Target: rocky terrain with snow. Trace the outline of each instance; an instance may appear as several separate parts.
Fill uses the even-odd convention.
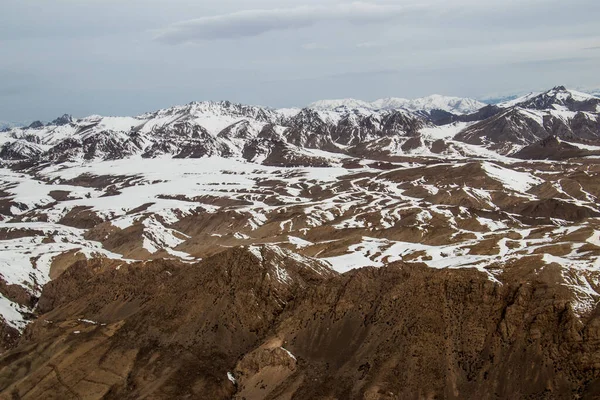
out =
[[[49,123],[35,122],[24,128],[7,128],[0,135],[0,398],[122,399],[127,398],[301,399],[510,398],[594,398],[600,394],[599,307],[600,291],[600,98],[557,86],[550,90],[491,106],[468,100],[437,96],[410,102],[395,98],[369,103],[352,100],[319,102],[303,109],[273,109],[222,102],[197,102],[132,117],[60,117]]]

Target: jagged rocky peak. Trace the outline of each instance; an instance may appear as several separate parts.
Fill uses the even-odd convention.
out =
[[[191,117],[207,115],[218,116],[234,116],[245,117],[260,120],[269,121],[274,118],[276,119],[278,115],[275,111],[269,108],[258,106],[245,105],[228,101],[194,101],[187,104],[174,106],[143,114],[136,118],[143,119],[178,115]]]
[[[71,115],[67,114],[63,114],[63,115],[57,118],[50,123],[50,125],[59,126],[67,125],[73,122],[73,119]]]
[[[189,114],[196,115],[211,114],[218,115],[243,117],[250,118],[257,121],[268,123],[277,122],[280,117],[275,110],[265,107],[249,105],[246,105],[229,101],[203,101],[201,102],[193,102],[189,104],[186,110]]]
[[[37,120],[33,122],[27,127],[30,129],[39,129],[44,127],[44,123],[38,120]]]
[[[261,148],[265,150],[280,140],[279,147],[296,155],[307,149],[321,150],[353,156],[348,146],[358,146],[365,149],[381,146],[373,142],[390,137],[385,153],[391,156],[406,154],[405,148],[413,149],[416,139],[409,144],[393,138],[415,137],[428,130],[434,133],[435,139],[454,140],[487,147],[488,149],[507,154],[552,135],[590,140],[596,140],[600,135],[598,110],[600,99],[558,86],[544,93],[526,96],[511,104],[507,103],[500,106],[484,105],[468,99],[454,98],[437,95],[410,101],[397,98],[381,99],[366,107],[364,102],[343,100],[330,102],[334,109],[328,109],[328,101],[319,102],[314,108],[276,110],[258,106],[244,105],[227,101],[194,102],[132,117],[104,117],[96,115],[74,120],[68,113],[46,125],[38,121],[25,128],[15,128],[5,132],[0,147],[7,159],[64,160],[59,154],[64,147],[74,151],[68,158],[86,155],[83,159],[98,158],[120,158],[132,155],[151,157],[165,156],[194,157],[213,155],[227,157],[241,157],[245,147],[255,148],[258,143],[249,143],[257,138],[261,139]],[[420,148],[428,152],[434,136],[424,135]],[[451,125],[436,132],[436,125]],[[458,115],[469,109],[477,110],[473,113]],[[34,145],[16,143],[17,139]],[[282,146],[284,142],[293,147]]]

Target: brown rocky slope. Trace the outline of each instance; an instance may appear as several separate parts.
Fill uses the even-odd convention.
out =
[[[505,265],[496,282],[475,269],[433,269],[420,264],[393,263],[383,268],[365,268],[338,275],[320,262],[271,246],[232,248],[193,265],[163,259],[121,266],[98,261],[78,262],[45,287],[38,306],[39,318],[27,328],[17,347],[0,357],[0,398],[13,399],[169,399],[177,398],[230,399],[544,399],[597,398],[600,392],[599,310],[580,316],[573,311],[573,292],[566,287],[568,278],[557,264],[545,265],[533,256]]]

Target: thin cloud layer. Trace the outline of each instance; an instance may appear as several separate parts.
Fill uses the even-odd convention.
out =
[[[465,97],[543,90],[558,85],[583,88],[599,86],[600,40],[597,17],[600,13],[599,0],[364,0],[236,0],[214,1],[180,0],[26,0],[0,0],[0,48],[0,121],[51,120],[67,112],[76,115],[133,115],[194,100],[225,100],[276,107],[301,106],[320,99],[353,97],[366,100],[385,97],[420,97],[436,93]]]
[[[341,21],[353,24],[370,24],[398,18],[420,9],[418,6],[404,6],[382,5],[358,2],[330,7],[302,7],[282,9],[275,9],[247,10],[221,15],[200,18],[181,22],[168,26],[157,34],[156,40],[170,44],[177,44],[201,41],[224,39],[232,39],[257,36],[268,32],[303,28],[324,22]]]

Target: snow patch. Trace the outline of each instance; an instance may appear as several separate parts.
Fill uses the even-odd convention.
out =
[[[489,162],[482,162],[482,167],[490,177],[502,183],[506,188],[517,192],[524,193],[528,191],[534,186],[541,184],[543,180],[525,172],[520,172],[493,164]]]

